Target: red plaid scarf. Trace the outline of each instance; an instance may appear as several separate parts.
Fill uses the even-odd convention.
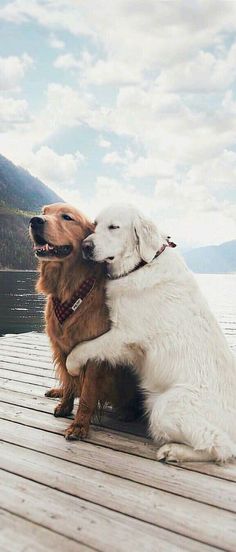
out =
[[[56,297],[52,297],[54,308],[54,312],[61,325],[71,314],[77,310],[85,298],[90,292],[93,289],[96,279],[92,277],[83,282],[78,291],[74,293],[70,301],[66,301],[63,303]]]

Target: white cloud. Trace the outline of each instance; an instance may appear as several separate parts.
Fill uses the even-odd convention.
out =
[[[109,149],[111,146],[111,142],[103,138],[103,136],[99,136],[98,139],[97,143],[99,147],[106,149]]]
[[[223,149],[229,148],[234,144],[236,127],[235,108],[232,102],[223,102],[209,112],[196,106],[192,109],[186,105],[186,99],[174,94],[168,94],[161,92],[154,84],[145,89],[137,86],[120,88],[116,101],[116,105],[105,112],[100,109],[100,124],[106,130],[112,131],[119,135],[130,136],[145,147],[148,158],[154,158],[158,161],[175,164],[176,168],[180,165],[198,163],[220,154]]]
[[[137,178],[156,177],[164,179],[168,179],[175,176],[175,165],[173,164],[171,159],[165,160],[154,157],[146,156],[148,157],[141,156],[131,159],[127,159],[127,166],[125,174],[129,178]]]
[[[66,128],[78,127],[84,124],[88,124],[94,127],[99,125],[99,114],[97,115],[93,105],[93,98],[89,95],[82,95],[77,91],[68,86],[64,86],[57,83],[49,83],[45,96],[46,101],[41,110],[36,114],[30,115],[13,126],[11,121],[5,121],[4,127],[0,137],[0,152],[17,164],[23,164],[27,169],[27,163],[33,151],[41,146],[46,145],[48,140]]]
[[[153,198],[148,196],[137,188],[134,184],[121,183],[116,179],[103,176],[98,176],[95,183],[95,191],[91,199],[81,198],[79,191],[70,191],[66,196],[67,200],[73,202],[73,204],[78,205],[91,217],[94,218],[99,211],[99,210],[108,205],[117,201],[125,203],[132,203],[138,206],[142,205],[143,210],[149,213],[153,212]]]
[[[234,83],[236,76],[236,42],[228,49],[220,50],[217,55],[208,52],[200,51],[194,58],[187,61],[180,62],[173,67],[165,68],[161,73],[156,82],[161,89],[172,91],[198,93],[198,92],[207,93],[219,91],[223,91]]]
[[[139,67],[138,66],[136,72],[133,66],[131,71],[127,63],[116,61],[114,59],[106,60],[101,59],[96,61],[92,55],[86,50],[81,53],[80,57],[77,57],[73,54],[69,52],[63,55],[57,57],[54,63],[54,67],[66,70],[75,70],[80,71],[80,77],[86,84],[100,85],[105,86],[103,85],[125,84],[136,83],[140,81],[141,75]]]
[[[236,183],[236,152],[226,149],[218,156],[208,160],[203,163],[190,168],[186,177],[189,183],[197,187],[200,182],[205,182],[208,188],[216,191],[222,189],[226,192],[231,189],[235,189]]]
[[[18,125],[24,123],[29,120],[28,105],[26,100],[19,100],[12,98],[7,98],[0,95],[0,125],[2,133],[6,129],[14,128]]]
[[[16,56],[0,57],[0,90],[4,90],[15,89],[20,83],[24,76],[26,71],[32,66],[33,60],[29,55],[25,53],[21,57]]]
[[[103,168],[99,167],[95,196],[91,201],[83,200],[85,210],[96,212],[105,202],[120,199],[135,202],[159,220],[165,220],[170,232],[177,231],[177,239],[199,243],[218,243],[231,238],[235,225],[235,209],[230,200],[236,176],[236,154],[234,150],[236,126],[236,102],[234,98],[236,45],[232,41],[236,28],[236,3],[228,0],[198,0],[196,4],[180,0],[176,2],[139,1],[75,0],[15,0],[0,7],[0,17],[17,24],[34,22],[48,30],[50,46],[58,50],[54,65],[58,70],[57,79],[74,79],[74,87],[59,83],[49,83],[44,95],[45,77],[44,73],[40,107],[30,114],[24,99],[1,100],[3,120],[2,152],[31,169],[54,187],[67,180],[71,188],[66,193],[68,199],[81,201],[77,191],[72,191],[80,162],[75,155],[66,151],[61,157],[46,145],[59,135],[62,139],[64,129],[85,125],[97,133],[97,147],[109,150],[103,152]],[[1,85],[16,90],[30,64],[25,57],[10,56],[0,73]],[[64,42],[57,38],[66,32],[74,36],[65,42],[74,46],[72,52],[63,50]],[[155,193],[144,193],[142,179],[156,183]],[[118,171],[124,184],[120,184],[112,175]],[[101,171],[111,175],[109,179],[101,175]],[[80,37],[77,50],[75,37]],[[104,138],[109,132],[109,141]],[[225,200],[219,200],[225,193]]]
[[[89,83],[95,85],[103,85],[127,84],[140,82],[141,78],[141,72],[139,66],[130,68],[129,64],[112,59],[108,60],[104,60],[100,59],[94,63],[90,59],[88,63],[81,63],[80,67],[83,72],[83,78]]]
[[[79,68],[80,64],[73,54],[69,53],[65,54],[58,56],[54,62],[54,66],[57,68],[64,69],[75,69]]]
[[[78,151],[73,154],[68,154],[60,155],[50,148],[46,146],[42,146],[36,153],[31,153],[25,163],[25,168],[27,167],[33,175],[39,178],[59,193],[65,193],[65,190],[73,185],[77,184],[79,169],[86,158]]]
[[[0,17],[8,21],[19,23],[34,20],[39,24],[56,32],[64,29],[75,35],[83,34],[93,38],[100,42],[103,48],[104,56],[87,68],[87,77],[98,84],[120,82],[136,82],[147,72],[174,65],[194,57],[200,49],[206,49],[210,45],[221,46],[223,33],[235,31],[236,25],[236,3],[228,0],[198,0],[197,5],[193,4],[186,5],[184,0],[175,3],[171,2],[159,2],[152,0],[133,3],[126,0],[117,0],[109,3],[105,0],[82,0],[70,2],[66,0],[16,0],[8,3],[0,9]]]
[[[82,33],[90,34],[91,32],[86,24],[82,14],[78,9],[77,2],[69,2],[66,0],[17,0],[10,2],[0,8],[0,18],[10,22],[18,24],[34,20],[39,24],[54,31],[62,30],[66,30],[75,35]]]
[[[123,164],[126,162],[124,158],[117,152],[116,151],[112,151],[112,152],[107,153],[103,158],[102,160],[104,164],[108,164],[112,165]]]
[[[68,191],[65,196],[66,200],[79,207],[93,219],[101,209],[117,201],[134,204],[154,220],[162,231],[170,234],[179,246],[197,246],[208,243],[217,244],[234,238],[236,231],[236,223],[235,210],[229,205],[222,205],[215,200],[204,186],[200,186],[199,194],[197,189],[183,186],[179,189],[177,183],[171,180],[157,184],[153,194],[147,194],[136,185],[132,184],[124,184],[113,178],[98,176],[96,182],[95,193],[91,199],[82,198],[79,191]]]
[[[54,34],[52,32],[49,37],[49,44],[52,48],[60,50],[65,48],[65,43]]]

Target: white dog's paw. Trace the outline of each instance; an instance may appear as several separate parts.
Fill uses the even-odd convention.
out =
[[[156,457],[158,461],[173,462],[181,462],[185,460],[185,456],[183,453],[183,446],[178,444],[172,443],[167,443],[158,449]]]
[[[66,362],[66,366],[68,373],[72,376],[78,376],[83,365],[81,361],[81,357],[80,357],[79,353],[75,353],[73,350],[68,356]]]

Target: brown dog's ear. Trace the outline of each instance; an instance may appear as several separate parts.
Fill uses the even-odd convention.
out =
[[[42,214],[45,215],[49,206],[50,205],[45,205],[47,206],[43,206],[41,210]]]
[[[87,222],[86,231],[85,229],[86,234],[84,238],[82,239],[86,239],[87,237],[95,232],[95,227],[94,223],[90,222],[88,224]]]
[[[156,225],[150,220],[139,214],[136,218],[134,225],[135,234],[138,240],[138,248],[141,259],[147,263],[151,262],[155,256],[156,253],[160,247],[160,237]]]

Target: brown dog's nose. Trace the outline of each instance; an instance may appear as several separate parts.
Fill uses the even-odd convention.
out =
[[[44,224],[44,219],[41,217],[35,216],[34,218],[33,216],[29,222],[29,225],[34,229],[36,229]]]
[[[86,259],[92,259],[93,257],[94,244],[92,240],[87,240],[82,243],[82,247],[83,257]]]

